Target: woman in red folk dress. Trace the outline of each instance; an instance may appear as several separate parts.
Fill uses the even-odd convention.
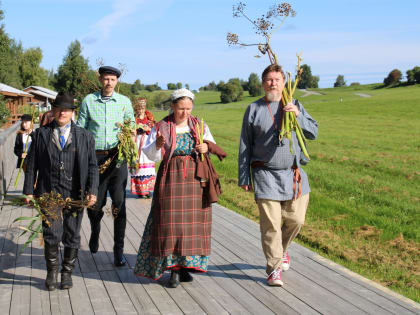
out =
[[[131,177],[131,193],[138,196],[140,198],[149,198],[153,196],[156,175],[155,168],[155,162],[148,159],[146,155],[141,151],[155,122],[153,115],[146,108],[146,98],[138,98],[135,103],[134,107],[137,127],[137,131],[136,142],[138,149],[139,160],[138,161],[137,169],[130,169]]]
[[[143,151],[148,157],[156,162],[162,160],[159,169],[150,213],[145,226],[134,271],[138,275],[158,280],[166,270],[171,270],[171,276],[167,285],[171,288],[177,287],[180,282],[188,282],[193,281],[190,271],[207,271],[208,259],[211,248],[211,230],[212,216],[211,203],[217,201],[217,197],[221,192],[218,177],[210,161],[208,153],[213,153],[221,159],[225,157],[226,153],[216,145],[208,126],[190,114],[193,107],[194,94],[186,89],[174,90],[171,96],[173,113],[158,122],[151,132]]]

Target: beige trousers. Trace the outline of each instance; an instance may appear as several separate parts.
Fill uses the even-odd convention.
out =
[[[309,193],[295,200],[279,201],[264,199],[259,199],[256,201],[259,209],[260,217],[260,225],[262,248],[267,261],[266,273],[269,274],[277,268],[281,267],[282,256],[299,232],[304,223],[307,208],[309,201]]]

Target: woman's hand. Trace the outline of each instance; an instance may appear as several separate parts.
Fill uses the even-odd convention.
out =
[[[24,158],[26,158],[27,154],[28,153],[22,153],[21,157]]]
[[[285,110],[283,111],[289,112],[293,112],[295,113],[296,117],[300,114],[300,112],[297,106],[292,103],[288,103],[283,109]]]
[[[196,145],[195,149],[199,152],[199,153],[204,154],[208,152],[208,147],[207,143],[204,143]]]
[[[161,135],[160,131],[157,132],[156,145],[156,149],[158,150],[162,148],[166,141],[163,135]]]

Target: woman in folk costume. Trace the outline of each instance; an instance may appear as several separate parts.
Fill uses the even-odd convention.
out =
[[[151,211],[147,220],[134,271],[136,275],[157,279],[161,277],[165,270],[171,270],[171,276],[167,287],[176,288],[180,282],[190,282],[194,280],[188,271],[207,271],[208,261],[211,245],[211,226],[212,218],[211,203],[217,201],[217,197],[221,192],[217,175],[213,168],[209,159],[208,153],[214,153],[221,159],[225,157],[226,153],[216,145],[208,126],[191,115],[193,106],[194,94],[186,89],[174,90],[171,96],[173,112],[155,125],[142,151],[151,159],[155,161],[162,160],[157,176]],[[197,128],[202,124],[203,128]]]
[[[141,151],[151,130],[155,123],[153,114],[146,110],[146,98],[138,98],[136,101],[134,106],[137,129],[136,143],[138,148],[138,153],[139,157],[137,170],[135,169],[130,169],[131,177],[131,193],[136,195],[141,198],[149,198],[153,196],[153,194],[156,176],[155,167],[155,162],[147,158],[147,156]]]

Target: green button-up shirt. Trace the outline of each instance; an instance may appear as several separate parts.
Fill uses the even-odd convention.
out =
[[[77,125],[92,132],[95,139],[96,146],[96,150],[107,150],[116,147],[118,143],[117,135],[120,130],[116,124],[125,122],[123,120],[129,120],[134,123],[135,121],[133,110],[130,99],[125,96],[114,92],[110,99],[104,102],[101,97],[101,91],[87,95],[84,99],[81,105],[77,122]]]

